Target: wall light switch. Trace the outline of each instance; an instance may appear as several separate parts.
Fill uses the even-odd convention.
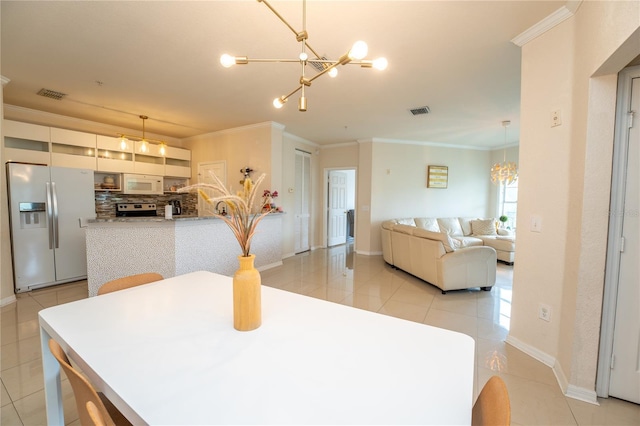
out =
[[[535,232],[540,233],[542,230],[542,219],[541,217],[536,215],[532,215],[531,217],[530,228],[531,232]]]

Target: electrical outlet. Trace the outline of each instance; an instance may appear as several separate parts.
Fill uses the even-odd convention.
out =
[[[539,318],[545,321],[550,322],[551,318],[551,309],[548,305],[540,303],[539,306]]]
[[[554,127],[562,125],[561,112],[560,110],[556,110],[551,112],[551,127]]]

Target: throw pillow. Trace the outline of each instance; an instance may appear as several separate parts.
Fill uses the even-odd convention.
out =
[[[485,220],[477,220],[471,221],[472,234],[477,236],[492,235],[496,235],[496,231],[495,222],[493,219],[489,219]]]

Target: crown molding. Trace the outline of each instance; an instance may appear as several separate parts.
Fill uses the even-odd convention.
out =
[[[285,137],[294,141],[295,142],[302,143],[306,145],[309,145],[315,148],[319,148],[322,147],[318,144],[309,140],[296,135],[289,132],[283,132]]]
[[[483,147],[463,145],[454,145],[443,143],[430,142],[422,141],[402,140],[390,139],[375,138],[368,140],[363,140],[363,142],[370,142],[391,144],[395,144],[414,145],[436,147],[454,149],[460,149],[482,151],[490,151],[498,148],[492,147]],[[361,142],[360,140],[357,142]]]
[[[107,136],[115,136],[120,133],[134,134],[141,129],[133,129],[111,125],[43,111],[7,104],[3,104],[4,119],[60,128],[97,134]],[[180,146],[181,140],[173,137],[147,132],[145,134],[151,138],[164,140],[173,146]]]
[[[522,47],[529,42],[553,28],[569,18],[573,16],[582,3],[582,0],[575,1],[568,1],[567,5],[563,6],[547,17],[531,27],[512,39],[511,42],[517,46]]]

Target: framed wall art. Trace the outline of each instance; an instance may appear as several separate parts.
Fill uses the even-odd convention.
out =
[[[446,189],[448,184],[448,166],[428,166],[427,173],[427,188],[433,188]]]

